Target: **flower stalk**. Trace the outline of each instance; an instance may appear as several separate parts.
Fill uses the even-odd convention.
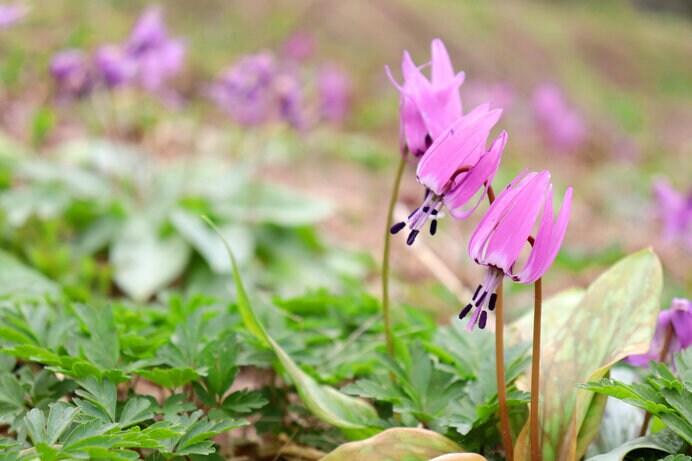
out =
[[[539,413],[539,397],[540,375],[540,352],[541,330],[542,289],[542,279],[540,278],[534,282],[534,308],[532,358],[531,387],[530,414],[530,429],[531,457],[532,461],[541,461],[541,455]]]
[[[387,353],[394,358],[394,353],[389,296],[389,265],[391,237],[390,229],[392,225],[394,209],[398,198],[401,181],[406,164],[406,160],[403,155],[400,159],[391,194],[388,210],[385,232],[382,267],[382,301],[385,332],[385,338]]]

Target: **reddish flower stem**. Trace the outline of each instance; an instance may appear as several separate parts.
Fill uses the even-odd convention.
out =
[[[390,357],[394,357],[394,351],[392,335],[391,319],[389,297],[389,272],[390,244],[391,238],[390,229],[393,223],[393,213],[399,193],[400,185],[406,163],[404,156],[402,154],[398,167],[394,182],[389,204],[385,233],[382,266],[382,302],[385,332],[385,339],[387,352]]]
[[[539,413],[539,396],[540,374],[540,352],[541,330],[542,287],[542,279],[539,278],[534,284],[534,309],[533,332],[532,366],[531,381],[530,421],[530,431],[531,457],[532,461],[541,461],[541,455]]]
[[[662,348],[659,361],[664,362],[669,351],[672,339],[673,333],[673,328],[672,323],[667,326],[666,335],[664,340],[664,344]],[[639,434],[639,438],[645,436],[652,416],[650,412],[646,412]]]
[[[513,448],[510,425],[505,382],[504,357],[504,339],[503,335],[504,331],[503,308],[503,284],[501,282],[496,291],[497,297],[495,312],[496,321],[495,334],[496,376],[501,435],[507,461],[513,461]],[[495,196],[492,186],[488,186],[488,199],[491,205],[494,202]]]

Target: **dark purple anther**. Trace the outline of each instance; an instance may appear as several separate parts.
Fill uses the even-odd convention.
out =
[[[489,300],[489,310],[493,311],[494,310],[496,305],[497,295],[496,293],[492,293]]]
[[[406,225],[406,223],[404,222],[400,222],[395,224],[390,228],[390,233],[392,234],[396,234],[402,230]]]
[[[475,291],[473,296],[472,299],[473,300],[475,300],[479,292],[482,288],[482,284],[480,284]]]
[[[407,245],[411,246],[414,242],[419,232],[418,230],[412,230],[408,237],[407,241]]]
[[[460,320],[464,318],[471,310],[473,306],[469,302],[459,314],[458,317]]]
[[[479,322],[479,327],[480,329],[484,329],[486,325],[487,319],[487,313],[486,311],[482,311],[480,315]]]
[[[435,235],[437,230],[437,220],[433,219],[431,222],[430,227],[430,233],[431,235]]]

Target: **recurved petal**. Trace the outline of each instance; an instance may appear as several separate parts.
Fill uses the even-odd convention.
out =
[[[550,175],[548,171],[542,171],[521,189],[515,198],[512,205],[498,223],[494,233],[490,236],[486,250],[485,258],[486,264],[495,266],[503,270],[506,274],[510,274],[510,269],[517,259],[529,236],[545,200],[547,191],[550,185]]]
[[[673,299],[671,310],[673,312],[671,320],[675,333],[679,340],[682,349],[692,346],[692,307],[689,300],[676,298],[677,299]]]
[[[556,258],[562,244],[570,218],[573,190],[570,186],[565,193],[560,211],[556,221],[552,229],[549,241],[549,250],[544,254],[538,256],[537,267],[532,274],[527,275],[526,279],[521,283],[533,283],[545,273]]]
[[[478,263],[485,264],[485,248],[498,223],[510,207],[512,206],[516,196],[521,191],[525,184],[532,180],[538,173],[532,172],[527,174],[528,168],[522,172],[500,193],[481,219],[470,239],[469,244],[469,256]]]
[[[427,148],[426,140],[427,134],[427,129],[413,98],[405,94],[401,94],[400,99],[400,127],[402,138],[409,152],[414,156],[418,156],[425,152]]]
[[[465,219],[473,213],[487,194],[488,187],[492,182],[499,166],[503,150],[506,144],[507,138],[507,134],[504,130],[494,141],[488,151],[468,173],[462,175],[460,180],[456,181],[449,192],[444,197],[444,202],[450,213],[456,219]],[[460,210],[460,208],[467,204],[485,183],[483,192],[473,207],[466,210]]]
[[[553,193],[552,186],[550,184],[546,197],[543,209],[541,220],[529,258],[522,269],[516,274],[517,268],[513,266],[510,273],[514,280],[523,283],[531,283],[527,281],[533,278],[532,282],[536,280],[543,274],[539,274],[543,262],[549,255],[551,248],[551,238],[554,224],[553,219]]]
[[[472,113],[459,119],[442,135],[437,138],[422,159],[418,166],[417,173],[418,180],[432,190],[435,194],[440,195],[444,192],[445,187],[460,167],[465,166],[472,167],[477,163],[485,149],[485,145],[491,129],[498,121],[502,111],[498,109],[483,113]]]

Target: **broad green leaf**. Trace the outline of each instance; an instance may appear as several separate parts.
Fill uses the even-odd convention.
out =
[[[76,390],[75,394],[85,399],[86,402],[91,403],[93,407],[87,405],[83,407],[84,401],[79,401],[75,398],[75,402],[87,412],[94,407],[106,414],[110,422],[116,422],[117,390],[115,385],[111,382],[105,379],[100,380],[91,377],[77,382],[83,389]]]
[[[79,408],[63,402],[58,402],[50,405],[47,423],[43,412],[39,409],[35,408],[28,412],[24,419],[29,434],[34,445],[42,444],[53,445],[66,430],[80,411]]]
[[[233,268],[233,276],[235,283],[238,307],[246,327],[256,338],[272,349],[285,371],[292,379],[300,397],[308,409],[318,418],[341,429],[346,435],[356,438],[368,437],[379,430],[373,427],[378,417],[374,408],[369,404],[361,400],[348,396],[329,386],[321,385],[311,377],[300,369],[290,357],[268,334],[256,315],[252,307],[243,285],[239,270],[231,249],[227,242],[223,240],[225,246]],[[216,230],[212,222],[208,221],[211,226]]]
[[[652,250],[646,249],[631,255],[618,262],[591,284],[578,305],[562,307],[560,317],[546,314],[542,329],[543,337],[541,348],[541,420],[543,447],[543,458],[559,461],[574,461],[582,455],[577,449],[584,449],[589,442],[588,438],[578,439],[594,394],[588,391],[576,388],[577,384],[601,379],[614,363],[631,354],[642,353],[647,350],[655,329],[662,285],[662,272],[660,262]],[[516,441],[516,461],[530,460],[528,421]],[[587,431],[585,435],[592,436],[594,431]]]
[[[320,461],[350,461],[354,460],[363,461],[426,461],[445,454],[462,452],[464,450],[451,440],[436,432],[424,429],[412,428],[391,428],[367,439],[342,445],[325,457]],[[468,461],[475,461],[480,458],[469,458]]]
[[[114,267],[114,278],[119,287],[128,295],[139,302],[146,300],[180,276],[187,264],[190,254],[190,248],[183,239],[176,235],[162,237],[153,221],[139,215],[126,223],[111,248],[110,259]]]
[[[181,209],[177,209],[171,212],[170,218],[172,223],[185,240],[196,250],[201,254],[213,272],[221,274],[230,274],[231,266],[222,243],[214,232],[196,215]],[[242,266],[246,264],[254,254],[254,240],[251,232],[247,227],[227,225],[221,227],[220,230],[225,239],[232,242],[238,258],[238,263]]]
[[[243,189],[230,200],[223,201],[215,204],[215,212],[225,217],[232,222],[241,222],[246,221],[271,223],[283,226],[295,226],[313,224],[329,216],[332,212],[332,205],[322,200],[318,200],[279,186],[255,183]]]
[[[151,407],[151,403],[148,399],[141,397],[130,397],[123,408],[118,420],[120,427],[125,428],[149,419],[153,418],[155,414]]]
[[[257,392],[253,392],[245,389],[230,394],[223,400],[222,408],[230,414],[239,413],[249,413],[264,407],[269,401],[263,397],[261,393]]]
[[[670,430],[664,429],[663,431],[634,439],[627,442],[610,452],[589,458],[587,461],[620,461],[624,460],[627,454],[634,450],[645,448],[658,450],[664,453],[676,453],[682,446],[683,441]]]
[[[8,297],[15,300],[44,298],[46,296],[55,296],[59,295],[61,291],[59,286],[45,277],[41,274],[24,265],[12,256],[1,250],[0,251],[0,298]]]
[[[110,306],[98,308],[81,304],[75,304],[74,306],[76,313],[85,326],[89,333],[90,339],[82,348],[82,352],[91,363],[102,369],[110,369],[115,368],[119,358],[120,349],[118,336],[116,330],[115,320]]]

